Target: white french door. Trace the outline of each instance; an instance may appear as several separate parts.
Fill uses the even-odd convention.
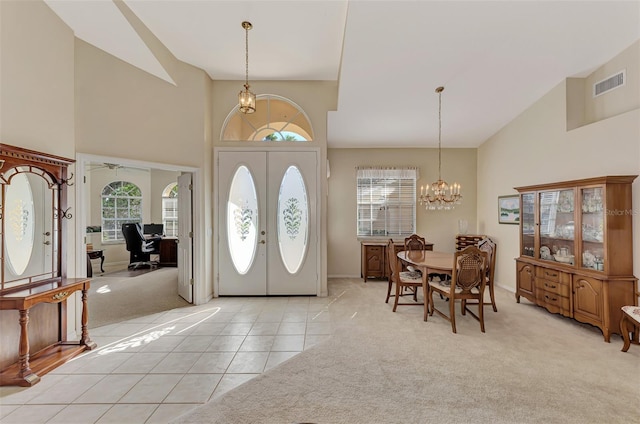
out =
[[[318,243],[319,228],[317,193],[317,180],[318,164],[316,151],[220,151],[218,155],[218,249],[218,295],[230,295],[317,295],[319,274]]]
[[[178,277],[178,294],[188,302],[193,304],[193,267],[192,200],[192,173],[184,173],[178,177],[178,242],[177,255]]]

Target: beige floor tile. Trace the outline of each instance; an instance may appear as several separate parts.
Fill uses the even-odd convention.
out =
[[[0,420],[15,410],[21,406],[19,405],[9,405],[2,403],[1,398],[0,400]]]
[[[76,374],[107,374],[113,371],[123,363],[129,359],[131,359],[135,353],[105,353],[101,351],[94,354],[88,355],[86,361],[73,372]]]
[[[192,334],[175,348],[173,352],[201,352],[205,351],[208,346],[213,342],[216,336],[212,336],[194,335]]]
[[[216,398],[220,396],[230,390],[260,375],[259,373],[250,374],[226,374],[222,377],[211,398],[212,399]]]
[[[160,352],[140,352],[135,355],[126,361],[124,363],[114,370],[114,373],[129,373],[136,374],[149,373],[160,361],[166,357],[168,353]]]
[[[208,346],[207,351],[237,351],[242,344],[246,336],[227,336],[221,335],[216,337],[209,347]]]
[[[70,404],[106,376],[102,374],[86,375],[79,374],[77,375],[72,375],[58,376],[62,377],[52,388],[41,393],[27,402],[27,404]]]
[[[149,341],[141,351],[148,352],[170,352],[174,350],[176,346],[183,342],[187,336],[163,335]]]
[[[264,369],[269,352],[238,352],[227,369],[227,373],[262,373]]]
[[[262,336],[273,335],[277,334],[278,329],[280,324],[279,320],[278,322],[256,322],[251,329],[248,335],[251,336]]]
[[[198,352],[171,352],[157,364],[150,372],[156,374],[166,374],[173,373],[182,374],[187,373],[190,368],[191,368],[203,353]]]
[[[220,334],[226,325],[225,323],[203,323],[196,326],[190,335],[203,335],[216,336]]]
[[[204,352],[187,373],[200,373],[204,374],[209,373],[224,373],[235,356],[235,352]]]
[[[271,351],[302,351],[304,347],[305,337],[304,335],[277,335],[271,347]]]
[[[2,418],[2,424],[18,424],[45,423],[65,407],[66,406],[61,404],[59,405],[24,405],[17,408],[10,413],[5,417]]]
[[[271,335],[269,336],[247,336],[242,344],[239,349],[239,351],[270,351],[273,343],[276,336]]]
[[[94,423],[100,419],[102,415],[112,407],[112,404],[84,404],[80,405],[76,404],[72,404],[67,406],[46,423],[50,424],[58,423],[63,424],[67,424]]]
[[[305,323],[307,319],[307,313],[305,308],[305,311],[287,311],[283,313],[282,321],[280,322],[284,323],[286,322]]]
[[[165,398],[182,378],[184,374],[149,374],[144,377],[126,394],[120,399],[119,403],[127,404],[128,403],[161,403]]]
[[[179,416],[184,414],[194,409],[199,405],[193,404],[162,404],[158,406],[158,407],[145,423],[146,424],[165,424],[169,423]]]
[[[203,404],[210,398],[214,390],[218,384],[223,374],[187,374],[182,379],[173,389],[162,403],[194,403]]]
[[[143,378],[145,374],[113,374],[107,376],[93,386],[73,402],[77,404],[93,404],[116,403]]]
[[[151,416],[158,406],[157,404],[116,404],[105,413],[96,423],[99,424],[143,424]]]
[[[279,335],[304,335],[306,331],[306,322],[282,322],[279,327],[277,333]]]
[[[246,336],[251,329],[253,323],[229,323],[223,330],[219,335],[239,335]]]

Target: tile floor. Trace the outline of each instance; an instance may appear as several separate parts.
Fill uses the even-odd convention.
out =
[[[16,423],[165,423],[247,381],[329,337],[332,330],[332,319],[329,305],[339,300],[339,296],[321,297],[218,298],[204,305],[186,307],[93,329],[89,332],[98,348],[72,360],[44,376],[40,382],[31,388],[0,387],[0,420],[3,424]]]

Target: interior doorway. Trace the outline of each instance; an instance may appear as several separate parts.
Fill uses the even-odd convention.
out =
[[[91,243],[91,239],[100,238],[100,234],[91,234],[86,232],[92,227],[101,232],[100,212],[92,211],[92,204],[96,205],[96,200],[91,197],[102,196],[95,189],[91,190],[89,183],[93,177],[91,170],[96,168],[105,169],[113,174],[110,178],[117,180],[126,180],[146,172],[149,180],[154,179],[154,182],[143,183],[146,190],[150,190],[152,186],[161,191],[166,185],[166,181],[172,179],[176,182],[181,175],[188,175],[190,180],[196,180],[199,173],[197,168],[179,166],[168,164],[135,161],[127,159],[83,154],[77,154],[75,182],[78,186],[76,190],[76,275],[81,276],[86,275],[87,269],[87,243]],[[172,280],[177,293],[179,286],[179,271],[189,276],[187,291],[183,289],[181,295],[190,303],[194,302],[193,294],[198,260],[192,260],[192,246],[188,250],[189,256],[177,260],[177,267],[164,275]],[[109,271],[121,269],[126,272],[129,261],[129,256],[124,244],[115,243],[110,245],[107,243],[105,252],[111,252],[105,261],[103,275],[110,275]],[[154,199],[156,211],[152,216],[149,211],[145,212],[143,220],[145,224],[162,222],[162,199],[160,194]],[[191,238],[193,225],[191,190],[189,190],[189,207],[186,214],[178,217],[178,226],[181,220],[187,230]],[[98,271],[101,264],[97,261],[93,262],[93,271]],[[161,175],[163,178],[152,178],[151,175]],[[192,245],[191,240],[183,246]],[[101,277],[99,272],[92,277]],[[123,277],[122,273],[118,273],[118,277]],[[164,302],[169,306],[173,302]],[[178,233],[176,240],[180,238]],[[194,187],[190,182],[189,186]]]

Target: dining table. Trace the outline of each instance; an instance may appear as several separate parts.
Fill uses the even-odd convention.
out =
[[[453,270],[454,253],[436,251],[418,250],[399,251],[396,256],[403,264],[412,266],[422,272],[422,284],[425,309],[425,322],[428,309],[429,311],[428,298],[428,278],[429,274],[442,274],[451,275]]]

